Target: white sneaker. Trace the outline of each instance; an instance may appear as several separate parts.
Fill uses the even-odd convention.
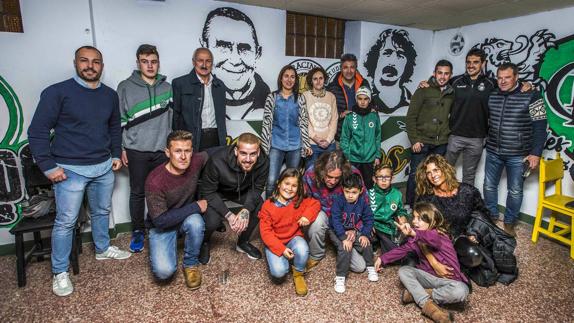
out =
[[[126,259],[130,257],[132,253],[125,251],[124,251],[115,246],[110,246],[107,250],[102,253],[96,253],[96,260],[114,259],[119,260]]]
[[[335,285],[334,287],[336,292],[339,293],[344,293],[346,289],[345,284],[346,277],[345,279],[345,277],[337,276],[336,275],[335,281]]]
[[[379,278],[378,274],[373,266],[370,266],[366,268],[368,273],[368,280],[372,282],[375,282],[379,280]]]
[[[56,295],[61,297],[69,295],[73,292],[73,286],[71,281],[69,278],[69,273],[67,272],[63,272],[53,276],[53,293]]]

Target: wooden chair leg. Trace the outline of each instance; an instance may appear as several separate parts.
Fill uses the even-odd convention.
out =
[[[531,239],[533,243],[536,243],[538,239],[539,235],[539,229],[541,225],[542,220],[542,216],[544,208],[543,209],[542,205],[539,205],[537,209],[535,221],[533,226],[533,230],[532,237]]]
[[[15,235],[15,244],[17,260],[17,275],[18,287],[24,287],[26,284],[26,262],[24,248],[23,233],[19,233]]]
[[[72,242],[72,249],[70,255],[70,260],[72,267],[74,275],[78,275],[79,273],[79,268],[78,257],[79,259],[78,252],[78,246],[76,237],[77,233],[76,230],[74,230]]]

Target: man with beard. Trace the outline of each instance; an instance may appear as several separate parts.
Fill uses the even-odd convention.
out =
[[[428,155],[435,154],[445,155],[447,144],[450,131],[448,122],[451,106],[454,100],[454,89],[449,85],[449,81],[452,75],[452,64],[446,60],[441,60],[436,63],[433,75],[429,82],[430,87],[417,89],[411,100],[406,118],[406,128],[407,134],[411,143],[411,158],[410,167],[411,171],[408,176],[406,195],[406,204],[414,208],[416,183],[415,181],[418,164],[424,160]]]
[[[173,130],[187,130],[193,134],[193,151],[203,151],[208,148],[226,144],[225,96],[225,84],[211,73],[213,65],[213,56],[210,50],[206,48],[199,48],[194,51],[193,60],[194,69],[188,74],[174,79],[172,84],[173,90]]]
[[[334,78],[332,82],[327,86],[327,90],[335,95],[337,108],[339,115],[335,139],[338,141],[340,137],[343,120],[348,113],[350,113],[352,108],[356,102],[355,94],[358,89],[363,86],[370,88],[368,81],[362,77],[360,73],[357,70],[357,59],[354,54],[346,53],[341,56],[340,63],[341,64],[340,71]]]
[[[215,54],[215,72],[225,83],[227,87],[226,95],[227,117],[231,119],[258,118],[252,112],[259,110],[261,118],[266,97],[270,90],[259,74],[255,72],[256,64],[262,53],[262,48],[259,44],[256,31],[253,23],[249,17],[237,9],[228,7],[222,7],[214,10],[209,13],[204,24],[201,41],[201,45],[212,50]]]
[[[261,142],[256,135],[249,133],[243,133],[238,138],[236,144],[225,147],[220,147],[212,151],[209,159],[203,171],[199,187],[200,198],[207,200],[208,206],[204,214],[205,226],[204,242],[202,245],[199,260],[202,264],[207,264],[210,260],[210,238],[214,231],[221,228],[223,220],[227,220],[232,230],[239,235],[236,247],[236,251],[247,254],[250,259],[259,259],[263,256],[260,251],[249,242],[251,236],[259,221],[258,214],[263,202],[261,195],[268,177],[269,167],[269,162],[266,155],[261,151]],[[232,213],[223,200],[228,200],[243,205],[237,213]]]
[[[367,58],[364,65],[367,70],[367,76],[372,77],[373,91],[373,103],[383,112],[389,114],[395,112],[399,108],[408,106],[411,96],[410,91],[405,87],[405,83],[409,82],[414,70],[416,54],[413,43],[411,42],[407,30],[387,29],[381,33],[378,39],[367,54]]]
[[[51,239],[52,250],[51,259],[53,278],[52,291],[58,296],[67,296],[73,292],[73,287],[68,274],[69,259],[72,247],[73,233],[85,192],[87,192],[91,217],[91,227],[97,260],[129,258],[131,254],[111,245],[108,230],[115,171],[121,169],[121,132],[118,95],[114,90],[101,83],[100,79],[104,66],[102,56],[99,50],[91,46],[83,46],[76,51],[74,62],[76,73],[74,77],[46,88],[43,92],[28,131],[28,137],[31,150],[38,166],[53,183],[57,208]],[[54,133],[54,140],[50,141],[52,129]]]

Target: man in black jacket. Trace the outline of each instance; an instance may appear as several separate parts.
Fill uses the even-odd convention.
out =
[[[445,156],[450,165],[455,165],[458,158],[462,152],[463,163],[462,167],[463,173],[463,182],[474,186],[476,170],[482,155],[484,144],[488,129],[488,99],[491,92],[497,88],[496,81],[489,78],[482,72],[486,61],[486,55],[482,49],[473,48],[466,54],[466,73],[455,77],[451,80],[451,84],[455,91],[455,100],[452,106],[449,122],[451,132],[448,142],[447,151]]]
[[[194,51],[193,60],[194,69],[188,74],[174,79],[172,83],[173,91],[173,130],[186,130],[191,132],[193,136],[193,145],[194,151],[202,151],[208,148],[226,144],[225,101],[226,88],[224,83],[211,74],[213,63],[213,56],[210,50],[206,48],[199,48]]]
[[[202,264],[207,264],[210,259],[210,238],[214,231],[222,226],[222,221],[227,220],[232,230],[239,235],[236,248],[237,252],[246,253],[250,259],[259,259],[263,256],[260,251],[248,241],[258,223],[258,213],[263,202],[261,195],[268,177],[269,163],[267,158],[260,148],[261,144],[258,137],[250,133],[244,133],[239,136],[235,145],[217,148],[212,154],[204,169],[200,182],[199,189],[200,197],[207,200],[208,204],[207,210],[204,214],[205,225],[204,242],[201,248],[199,260]],[[224,198],[242,205],[242,209],[236,213],[231,212],[224,202]]]

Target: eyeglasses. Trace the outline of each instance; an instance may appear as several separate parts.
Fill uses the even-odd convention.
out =
[[[392,176],[375,176],[375,179],[379,181],[390,181],[392,178]]]

